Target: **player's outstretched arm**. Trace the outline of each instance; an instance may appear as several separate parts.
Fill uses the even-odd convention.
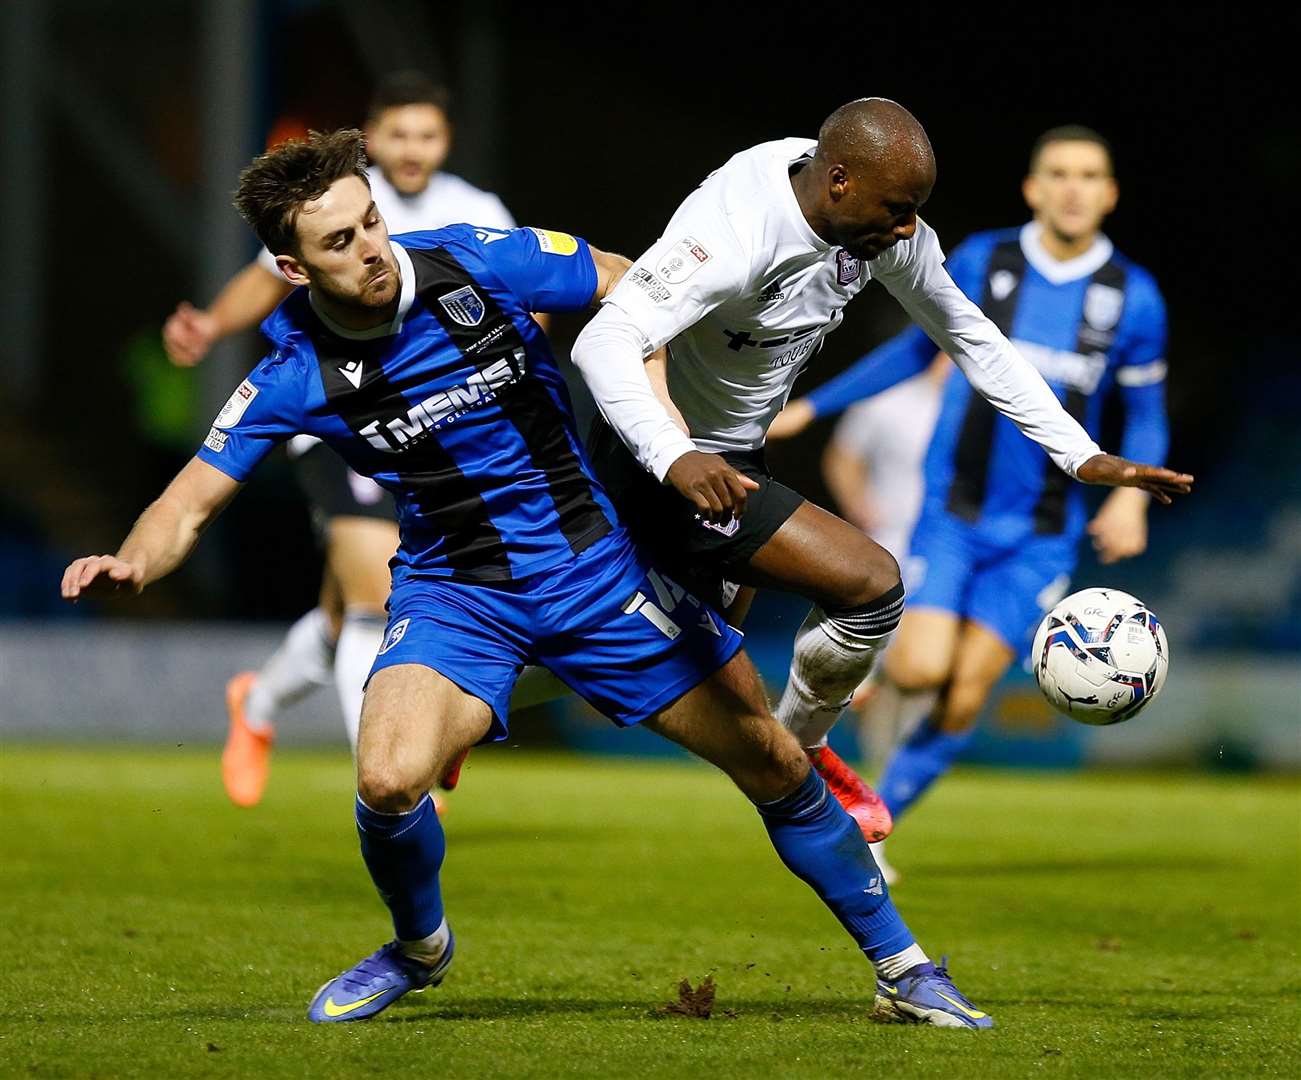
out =
[[[141,514],[117,554],[82,557],[70,564],[63,575],[61,592],[64,599],[74,602],[82,596],[103,594],[126,590],[136,593],[176,569],[190,554],[203,531],[236,494],[242,485],[219,470],[194,457],[177,475],[158,499]]]
[[[1077,468],[1076,476],[1081,482],[1116,487],[1133,487],[1146,492],[1163,504],[1170,504],[1172,495],[1190,493],[1194,479],[1192,475],[1178,472],[1162,467],[1141,464],[1115,455],[1100,453],[1090,458]]]
[[[255,260],[233,276],[207,309],[199,309],[183,301],[164,324],[162,334],[165,350],[175,366],[187,367],[196,366],[219,340],[261,322],[294,288],[284,279]]]

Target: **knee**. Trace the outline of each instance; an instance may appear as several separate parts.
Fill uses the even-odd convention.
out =
[[[955,733],[967,731],[972,727],[988,696],[988,688],[983,682],[961,679],[957,679],[951,683],[939,710],[940,727],[946,732]]]
[[[358,761],[358,795],[365,805],[380,813],[404,813],[415,808],[428,790],[429,784],[426,776],[416,776],[414,770],[404,768],[399,764],[390,762],[381,764],[367,763]]]
[[[857,560],[854,571],[843,584],[842,594],[838,599],[840,607],[855,607],[869,605],[901,585],[901,573],[897,562],[890,552],[876,544],[865,546],[862,558]]]
[[[939,689],[949,680],[949,669],[943,658],[923,649],[914,648],[903,638],[895,641],[892,648],[885,654],[885,666],[886,676],[895,687],[904,692],[920,692]]]

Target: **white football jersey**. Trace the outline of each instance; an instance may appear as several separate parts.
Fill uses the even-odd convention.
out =
[[[1071,472],[1099,450],[1077,422],[1067,415],[1047,385],[948,276],[936,233],[919,218],[913,236],[865,262],[821,238],[808,226],[791,184],[791,167],[814,154],[816,141],[794,137],[762,144],[736,154],[686,198],[657,242],[634,265],[605,302],[608,306],[581,336],[573,354],[603,412],[645,466],[662,479],[670,461],[684,451],[682,439],[617,353],[619,332],[635,332],[645,353],[669,344],[669,392],[688,425],[695,448],[708,452],[744,451],[762,447],[768,426],[787,400],[795,378],[843,318],[843,308],[871,279],[879,280],[921,328],[957,363],[974,387],[1046,449],[1059,466]]]
[[[460,177],[446,172],[437,172],[422,191],[413,195],[403,195],[387,180],[379,166],[372,164],[367,170],[373,197],[390,235],[416,231],[437,229],[450,224],[465,223],[506,230],[514,228],[516,223],[498,196],[476,187]],[[278,274],[273,255],[264,248],[258,255],[259,264]]]

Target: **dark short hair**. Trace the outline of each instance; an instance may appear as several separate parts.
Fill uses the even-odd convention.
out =
[[[234,205],[268,250],[275,254],[299,253],[295,222],[303,204],[321,197],[337,181],[353,174],[369,184],[363,134],[357,129],[341,129],[326,133],[311,131],[306,139],[291,140],[257,157],[240,175]]]
[[[385,76],[377,85],[372,95],[368,108],[367,121],[375,121],[385,110],[410,105],[430,105],[436,107],[450,118],[451,96],[447,88],[437,83],[418,71],[398,71]]]
[[[1042,153],[1049,145],[1062,142],[1086,142],[1100,146],[1106,153],[1109,165],[1114,172],[1114,157],[1111,145],[1107,139],[1095,130],[1083,125],[1071,124],[1052,128],[1038,137],[1032,146],[1029,163],[1029,172],[1033,173],[1037,167]]]

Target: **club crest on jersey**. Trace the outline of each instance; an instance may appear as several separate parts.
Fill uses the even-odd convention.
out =
[[[439,302],[447,313],[457,324],[467,327],[477,326],[483,319],[486,308],[484,303],[472,286],[466,286],[439,297]]]
[[[690,236],[684,236],[662,257],[656,268],[656,275],[666,284],[678,284],[686,280],[712,258],[706,248]]]
[[[378,655],[383,655],[393,648],[402,640],[409,625],[410,619],[405,618],[393,624],[387,632],[384,642],[379,650]]]
[[[996,301],[1005,300],[1017,286],[1017,277],[1012,271],[1005,269],[999,269],[992,274],[989,279],[989,289],[992,299]]]
[[[857,281],[861,273],[861,261],[843,249],[839,249],[836,256],[837,264],[837,278],[838,284],[845,286]]]
[[[1109,330],[1117,324],[1122,313],[1124,301],[1124,293],[1115,287],[1099,284],[1091,284],[1086,291],[1084,306],[1084,318],[1089,325],[1100,330]]]

